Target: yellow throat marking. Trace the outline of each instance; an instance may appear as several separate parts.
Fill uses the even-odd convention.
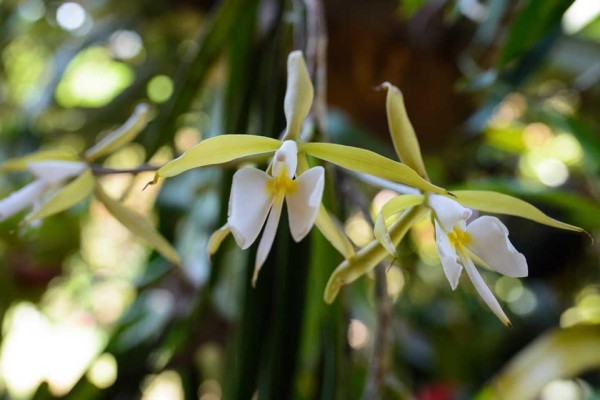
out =
[[[294,192],[297,186],[297,181],[293,180],[287,176],[287,169],[283,168],[278,176],[275,177],[267,183],[267,192],[273,196],[285,194],[290,194]]]
[[[462,252],[465,246],[467,246],[472,242],[472,238],[470,234],[466,232],[455,226],[452,232],[448,233],[447,236],[450,242],[457,250]]]

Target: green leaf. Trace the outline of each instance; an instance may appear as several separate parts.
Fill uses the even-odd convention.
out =
[[[149,106],[146,104],[139,104],[135,109],[133,113],[125,123],[106,136],[84,153],[85,160],[92,161],[103,156],[107,155],[134,140],[139,133],[145,128],[148,122]]]
[[[288,57],[288,66],[287,89],[284,101],[284,108],[287,124],[284,140],[299,140],[303,122],[309,112],[312,105],[314,94],[313,86],[301,51],[292,51]]]
[[[29,163],[39,161],[53,160],[68,161],[78,161],[79,157],[72,150],[64,149],[53,149],[49,150],[43,150],[21,157],[10,159],[0,165],[0,172],[14,172],[26,170]]]
[[[420,177],[415,171],[406,165],[389,159],[370,151],[358,148],[328,143],[299,143],[299,150],[312,156],[335,164],[347,169],[366,174],[377,176],[384,179],[405,184],[421,190],[427,191],[438,194],[447,194],[446,190],[434,185]]]
[[[94,188],[95,179],[89,167],[84,172],[71,182],[63,187],[45,202],[36,210],[25,217],[24,224],[53,215],[63,211],[75,205],[91,194]]]
[[[500,60],[500,64],[504,66],[533,47],[547,34],[554,28],[559,25],[564,13],[570,6],[574,0],[526,0],[520,10],[515,20],[510,27],[502,52]]]
[[[392,242],[385,220],[392,216],[401,212],[410,207],[418,205],[422,203],[425,197],[422,195],[401,195],[391,199],[383,206],[376,219],[374,230],[374,235],[378,241],[382,244],[391,255],[396,256],[396,248]]]
[[[166,259],[176,264],[180,263],[179,257],[176,251],[166,239],[158,232],[147,218],[128,208],[121,203],[108,196],[98,183],[95,187],[95,194],[97,198],[116,219],[134,234],[144,239],[151,245]]]
[[[389,130],[396,153],[402,162],[413,169],[423,178],[428,180],[427,173],[423,161],[419,144],[413,127],[408,117],[404,102],[403,96],[398,88],[387,82],[381,85],[387,89],[386,108]]]
[[[562,229],[580,232],[584,231],[582,228],[559,221],[548,216],[534,206],[518,198],[497,192],[490,191],[464,190],[452,191],[455,196],[455,200],[467,207],[473,208],[486,212],[516,216],[524,218],[546,225]]]
[[[202,141],[183,154],[178,158],[167,163],[157,171],[154,181],[155,182],[160,178],[165,178],[174,176],[191,169],[205,166],[225,163],[242,157],[270,152],[274,152],[280,147],[282,142],[276,139],[261,136],[249,135],[230,134],[218,136],[206,139]]]
[[[343,261],[335,270],[329,278],[324,294],[324,301],[329,304],[333,302],[337,296],[342,286],[351,283],[370,271],[383,261],[388,254],[388,252],[377,239],[370,243],[358,251],[354,257],[348,260]],[[398,245],[413,224],[421,218],[428,210],[426,207],[418,206],[405,213],[402,217],[391,226],[390,231],[391,240],[394,247]]]

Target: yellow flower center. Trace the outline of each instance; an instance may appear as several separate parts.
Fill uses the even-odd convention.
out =
[[[463,248],[468,245],[472,242],[472,238],[470,234],[466,232],[455,226],[452,232],[448,233],[447,236],[451,244],[459,251],[463,251]]]
[[[267,190],[272,196],[284,194],[288,194],[292,193],[296,189],[297,183],[295,180],[293,180],[287,176],[287,169],[283,168],[278,176],[274,177],[274,179],[268,182],[267,186]]]

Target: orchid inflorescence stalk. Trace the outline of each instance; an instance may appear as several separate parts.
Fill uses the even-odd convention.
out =
[[[472,219],[472,208],[483,212],[517,216],[557,228],[581,232],[581,228],[552,219],[530,204],[512,196],[490,191],[448,191],[430,182],[423,160],[416,135],[408,117],[401,92],[388,82],[381,86],[387,90],[386,110],[391,137],[399,162],[367,150],[330,143],[304,142],[301,137],[304,122],[312,107],[314,90],[302,53],[294,50],[288,57],[288,77],[284,108],[287,125],[281,140],[258,135],[240,134],[221,135],[205,139],[178,157],[158,169],[151,184],[195,168],[241,161],[247,162],[254,156],[274,155],[266,171],[249,166],[239,169],[233,176],[227,222],[213,233],[208,244],[209,255],[216,253],[224,239],[231,233],[241,249],[250,248],[263,230],[257,250],[252,284],[256,284],[259,272],[271,249],[277,230],[284,203],[287,208],[291,236],[297,242],[305,238],[314,225],[345,259],[333,272],[327,284],[324,295],[325,303],[333,302],[341,288],[369,272],[387,257],[396,257],[396,247],[414,224],[429,215],[435,227],[436,243],[442,267],[452,289],[456,289],[463,268],[484,301],[505,325],[510,326],[510,322],[475,266],[479,266],[513,277],[527,277],[528,269],[525,257],[515,249],[509,240],[507,227],[497,217],[485,216]],[[148,222],[106,195],[96,180],[88,163],[129,143],[145,127],[147,109],[142,105],[125,124],[79,157],[70,154],[42,152],[5,163],[4,170],[30,170],[38,179],[0,202],[0,218],[6,218],[33,204],[34,210],[25,220],[30,221],[46,217],[72,206],[93,192],[120,221],[149,242],[166,258],[175,263],[179,262],[176,252]],[[399,194],[383,206],[376,219],[374,230],[375,240],[357,251],[321,202],[325,183],[325,169],[321,166],[310,167],[308,156],[367,176],[376,177],[374,181],[398,183],[415,188],[414,193]],[[54,189],[56,194],[44,201],[44,193]],[[58,188],[70,178],[75,178],[64,187]]]

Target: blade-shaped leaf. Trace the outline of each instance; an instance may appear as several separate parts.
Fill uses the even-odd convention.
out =
[[[412,168],[423,178],[428,180],[427,173],[422,158],[420,147],[413,127],[407,114],[402,93],[398,88],[387,82],[381,85],[387,89],[386,108],[389,130],[396,153],[402,162]]]
[[[160,178],[165,178],[174,176],[193,168],[224,163],[239,158],[247,156],[271,152],[275,152],[281,146],[282,142],[275,139],[261,136],[232,134],[230,135],[223,135],[206,139],[202,141],[183,154],[178,158],[169,162],[159,169],[155,177],[155,182]]]
[[[130,142],[145,128],[148,122],[149,106],[146,104],[139,104],[135,109],[133,113],[125,123],[106,136],[84,153],[85,158],[89,161],[91,161],[108,154],[114,151]]]
[[[366,246],[359,250],[353,258],[343,261],[336,269],[329,278],[324,294],[324,301],[329,304],[334,301],[342,286],[351,283],[374,268],[388,255],[387,251],[378,240],[374,240]],[[399,220],[394,223],[390,229],[391,240],[394,247],[400,242],[413,224],[422,216],[427,212],[427,208],[422,206],[418,206],[405,213]]]
[[[289,54],[287,68],[288,66],[287,89],[284,101],[284,108],[287,124],[284,140],[292,139],[296,140],[300,137],[302,124],[309,112],[313,101],[314,91],[312,83],[301,51],[294,51]]]
[[[406,165],[386,158],[376,153],[366,150],[349,146],[327,143],[299,143],[299,150],[311,155],[312,156],[335,164],[347,169],[375,176],[395,182],[402,183],[423,190],[439,194],[447,194],[446,190],[434,185],[420,177],[415,171]]]
[[[50,150],[43,150],[21,157],[10,159],[0,165],[0,172],[14,172],[26,170],[29,163],[39,161],[51,160],[70,161],[78,161],[79,158],[76,153],[71,150],[65,149],[52,149]]]
[[[97,198],[116,219],[133,233],[142,238],[152,245],[164,258],[176,264],[180,263],[179,257],[176,251],[166,239],[158,232],[147,218],[128,208],[121,203],[108,196],[98,183],[95,187],[95,194]]]
[[[451,192],[456,196],[456,200],[463,205],[472,208],[485,212],[495,213],[516,216],[528,219],[539,223],[557,228],[579,232],[584,232],[582,228],[559,221],[548,216],[538,209],[529,203],[515,197],[492,191],[460,190]]]
[[[410,207],[418,205],[422,203],[425,197],[422,195],[402,195],[393,198],[384,205],[378,215],[375,224],[374,231],[374,235],[378,241],[382,244],[391,255],[396,256],[396,248],[393,244],[386,225],[385,220],[393,215],[401,212]]]
[[[95,179],[89,167],[79,176],[71,182],[60,189],[36,210],[26,216],[23,223],[27,223],[53,215],[63,211],[75,205],[91,194],[94,188]]]

